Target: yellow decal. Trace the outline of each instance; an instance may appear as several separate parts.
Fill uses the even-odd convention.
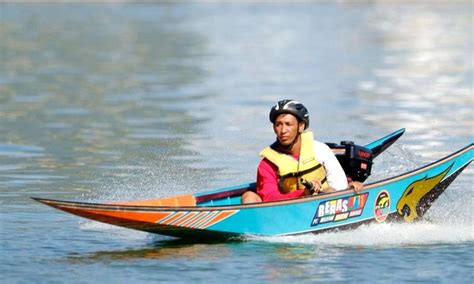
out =
[[[439,184],[447,174],[451,168],[450,165],[446,170],[435,176],[429,178],[426,176],[422,179],[416,181],[410,184],[405,190],[402,196],[397,204],[397,211],[400,215],[404,216],[404,220],[410,222],[419,217],[417,210],[418,205],[423,197],[425,196]]]

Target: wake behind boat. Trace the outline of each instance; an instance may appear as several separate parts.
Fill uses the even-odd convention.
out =
[[[353,228],[368,222],[403,221],[409,222],[421,218],[434,202],[454,180],[472,162],[474,146],[473,143],[438,161],[404,174],[369,184],[359,193],[354,193],[351,189],[313,196],[263,203],[241,204],[241,195],[248,190],[255,190],[255,183],[251,183],[194,194],[182,195],[158,199],[107,203],[89,203],[36,198],[32,198],[49,206],[86,218],[123,227],[159,234],[183,238],[212,238],[216,239],[252,235],[273,236],[323,232],[329,230]],[[363,181],[368,177],[372,164],[372,160],[391,145],[405,132],[401,129],[364,146],[358,146],[349,141],[338,144],[327,144],[332,148],[347,174],[353,179]]]

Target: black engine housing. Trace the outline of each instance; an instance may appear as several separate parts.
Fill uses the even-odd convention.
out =
[[[370,176],[373,162],[373,154],[371,150],[365,147],[355,144],[351,141],[341,141],[340,145],[333,143],[326,143],[334,152],[338,160],[345,172],[347,177],[354,181],[363,182]]]

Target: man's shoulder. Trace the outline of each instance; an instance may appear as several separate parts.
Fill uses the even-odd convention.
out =
[[[322,142],[318,141],[315,140],[313,144],[315,154],[316,154],[317,159],[321,162],[326,162],[329,160],[331,160],[334,155],[333,151],[332,151],[328,145]]]
[[[278,169],[278,167],[273,163],[269,160],[265,158],[264,158],[259,162],[257,170],[259,174],[263,174],[268,173],[266,174],[267,176],[269,172],[273,174],[271,175],[275,175]]]
[[[268,168],[269,167],[276,167],[276,165],[268,159],[266,158],[262,158],[264,159],[261,159],[258,165],[258,167]]]
[[[327,144],[316,140],[314,140],[313,144],[316,151],[331,151],[331,150]]]

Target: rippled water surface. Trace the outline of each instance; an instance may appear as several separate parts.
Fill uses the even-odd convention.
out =
[[[472,142],[474,137],[473,54],[473,3],[401,4],[374,1],[365,4],[334,3],[262,4],[243,3],[75,4],[0,4],[0,281],[4,283],[27,282],[156,282],[160,281],[243,282],[388,281],[471,282],[474,277],[474,198],[472,165],[456,180],[434,205],[421,223],[364,226],[353,231],[293,237],[253,238],[244,241],[212,244],[197,244],[109,226],[71,216],[33,202],[29,196],[83,200],[109,200],[159,197],[248,182],[254,180],[259,151],[274,139],[268,119],[268,109],[280,98],[294,98],[304,102],[311,112],[311,126],[320,141],[352,140],[365,143],[399,128],[406,128],[406,133],[389,151],[377,158],[371,181],[406,171],[435,160]]]

